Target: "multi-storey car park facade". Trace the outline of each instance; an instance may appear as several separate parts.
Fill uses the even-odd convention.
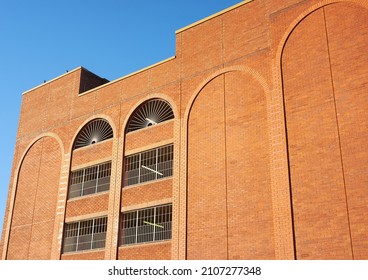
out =
[[[83,68],[78,68],[24,93],[22,103],[14,160],[0,250],[3,259],[368,259],[368,148],[368,0],[316,0],[255,0],[246,1],[176,32],[176,56],[125,77],[110,82],[95,75]]]

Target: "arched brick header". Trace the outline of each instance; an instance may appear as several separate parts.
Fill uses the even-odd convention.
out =
[[[47,138],[51,138],[52,140],[56,140],[57,145],[59,146],[60,154],[60,163],[62,162],[64,153],[64,146],[60,138],[57,134],[53,133],[44,133],[32,140],[23,153],[20,159],[14,174],[15,174],[12,185],[13,186],[11,190],[9,207],[7,215],[7,223],[5,229],[4,245],[2,255],[2,259],[6,259],[7,257],[9,245],[10,232],[12,225],[15,203],[16,196],[18,189],[18,181],[19,183],[21,169],[25,159],[32,148],[41,140]],[[60,186],[56,189],[55,201],[56,203],[57,196],[57,192]],[[61,164],[57,171],[57,172],[61,172]],[[58,182],[60,178],[57,178]]]

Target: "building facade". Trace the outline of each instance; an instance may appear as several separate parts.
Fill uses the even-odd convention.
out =
[[[368,0],[254,0],[245,1],[176,32],[176,56],[116,80],[110,82],[80,67],[24,93],[22,103],[12,173],[0,248],[2,259],[280,259],[368,259],[368,109]]]

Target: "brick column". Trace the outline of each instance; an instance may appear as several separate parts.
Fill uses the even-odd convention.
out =
[[[175,119],[174,130],[174,154],[173,171],[174,169],[173,183],[172,202],[173,206],[172,233],[172,254],[171,258],[175,260],[185,259],[185,255],[182,251],[185,253],[185,237],[186,233],[185,226],[182,222],[183,217],[185,217],[186,211],[186,203],[183,196],[186,192],[186,184],[182,184],[181,178],[183,178],[181,170],[185,169],[185,162],[181,161],[182,157],[181,153],[182,149],[181,142],[181,119]]]
[[[70,162],[71,158],[70,154],[64,154],[63,159],[60,176],[60,182],[58,194],[58,198],[55,218],[54,225],[54,230],[52,246],[51,253],[51,260],[59,260],[61,256],[62,250],[62,245],[64,222],[66,211],[66,206],[68,186],[70,169]]]
[[[270,94],[268,101],[268,110],[270,141],[270,161],[271,173],[272,195],[273,212],[274,216],[274,232],[275,254],[275,258],[285,260],[295,258],[294,253],[294,248],[293,227],[289,177],[285,121],[281,75],[280,64],[274,61],[273,66],[273,75],[274,87]]]
[[[118,241],[119,225],[120,210],[121,188],[122,172],[123,152],[124,146],[119,144],[125,140],[116,137],[113,141],[112,162],[112,167],[110,181],[109,201],[108,212],[108,224],[106,236],[105,253],[105,260],[117,260]]]

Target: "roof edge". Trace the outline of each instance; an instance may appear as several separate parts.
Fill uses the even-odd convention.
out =
[[[87,91],[80,93],[79,96],[82,96],[87,94],[104,87],[120,81],[145,71],[155,67],[172,60],[176,58],[176,56],[172,56],[168,58],[153,64],[144,68],[138,70],[116,79],[104,84],[97,87],[91,89]]]
[[[175,31],[175,34],[178,34],[182,32],[198,25],[221,15],[242,6],[254,1],[255,0],[243,0],[243,1],[230,7],[216,13],[184,27]],[[90,93],[90,92],[105,86],[119,81],[142,72],[159,65],[176,58],[176,56],[173,56],[166,59],[134,72],[119,78],[111,81],[107,83],[79,94],[81,96]],[[22,93],[24,95],[32,91],[57,80],[67,75],[79,70],[84,69],[90,72],[89,70],[81,66],[76,68],[63,74],[43,83],[43,84],[34,87]]]
[[[253,0],[243,0],[243,1],[230,7],[223,10],[207,17],[200,20],[184,27],[180,29],[176,30],[175,34],[178,34],[182,32],[198,25],[209,20],[219,16],[232,10],[249,3],[255,1]]]
[[[84,69],[90,72],[90,71],[81,66],[80,66],[76,68],[63,74],[52,79],[44,82],[44,83],[34,87],[28,90],[23,92],[22,95],[24,95],[34,90],[39,88],[63,77],[79,70]]]

